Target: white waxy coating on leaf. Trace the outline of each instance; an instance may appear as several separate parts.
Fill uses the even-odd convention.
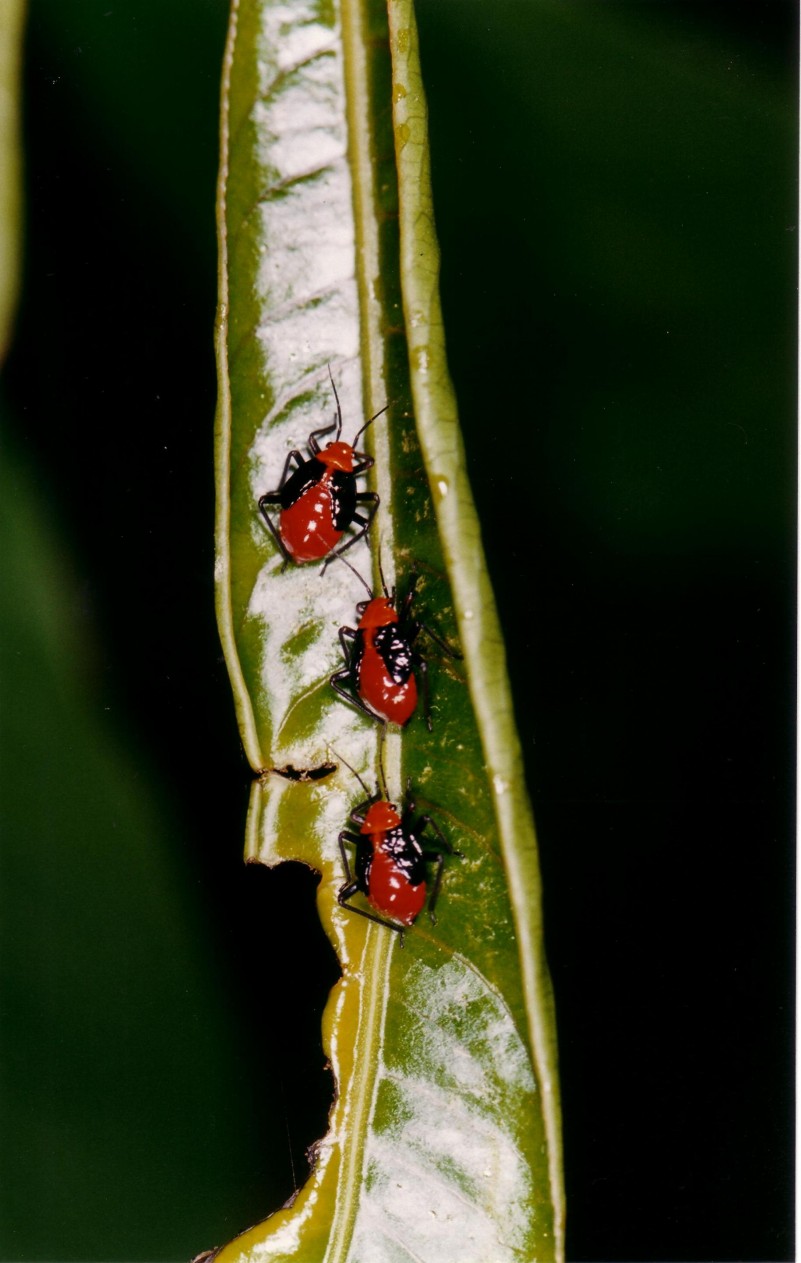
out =
[[[262,24],[257,49],[259,73],[259,89],[262,96],[275,92],[275,71],[285,74],[307,62],[330,44],[335,33],[330,25],[320,21],[321,6],[314,0],[307,3],[275,4],[261,8]]]
[[[366,1181],[349,1257],[355,1263],[389,1263],[394,1260],[423,1259],[428,1263],[453,1263],[454,1225],[459,1225],[459,1263],[518,1263],[527,1257],[532,1174],[515,1127],[522,1101],[536,1093],[527,1050],[500,996],[467,964],[456,956],[436,970],[418,961],[410,968],[400,993],[392,996],[389,1018],[414,1031],[414,1040],[392,1042],[378,1086],[376,1116],[367,1149]],[[395,1048],[413,1049],[413,1058],[401,1059]]]
[[[259,288],[269,306],[269,317],[265,317],[263,329],[286,328],[285,316],[301,306],[303,316],[313,317],[315,306],[327,296],[342,307],[344,298],[352,318],[357,296],[352,274],[353,228],[345,219],[330,224],[330,205],[344,201],[351,186],[341,153],[340,161],[315,174],[303,177],[303,189],[294,186],[265,201],[258,210],[264,234],[271,243],[271,249],[261,258],[258,278]],[[309,249],[322,239],[326,245],[323,251]],[[335,324],[325,336],[328,343],[337,332]],[[295,300],[298,292],[304,295],[301,305]],[[290,312],[282,311],[288,303]]]
[[[351,438],[363,423],[352,189],[348,163],[341,53],[332,44],[333,28],[321,20],[319,5],[268,6],[262,10],[259,67],[260,96],[251,109],[263,194],[251,214],[261,246],[252,290],[258,315],[255,333],[265,380],[283,384],[249,450],[249,481],[254,509],[262,495],[279,487],[286,457],[293,448],[308,459],[308,434],[330,424],[336,415],[336,403],[328,371],[330,367],[342,407],[344,440]],[[337,628],[354,625],[357,582],[337,560],[310,587],[309,577],[323,562],[283,568],[283,560],[257,511],[250,522],[256,544],[265,548],[265,561],[252,588],[246,616],[260,624],[260,712],[269,716],[268,753],[271,765],[314,766],[328,757],[327,746],[356,743],[355,764],[360,771],[375,748],[375,736],[333,693],[327,678],[342,665]],[[369,579],[371,567],[366,544],[349,549],[350,562]],[[304,714],[309,714],[308,740],[304,740]]]
[[[362,389],[371,414],[386,402],[385,328],[373,218],[376,206],[364,81],[373,32],[355,32],[364,15],[359,5],[344,5],[345,48],[340,40],[340,5],[322,0],[279,4],[242,2],[244,92],[224,93],[220,326],[224,336],[222,388],[222,482],[234,473],[232,534],[224,492],[219,520],[224,640],[230,664],[237,636],[246,660],[238,706],[252,766],[310,766],[345,758],[373,786],[379,728],[333,695],[326,677],[342,664],[335,630],[355,623],[355,602],[364,595],[340,561],[321,578],[315,563],[286,569],[256,507],[260,496],[277,488],[287,455],[294,447],[306,458],[308,433],[330,423],[335,408],[327,366],[331,367],[342,404],[346,442],[367,418]],[[329,1132],[319,1148],[317,1166],[294,1205],[231,1243],[222,1254],[228,1260],[325,1259],[329,1263],[415,1258],[433,1263],[529,1263],[532,1233],[543,1243],[550,1235],[549,1211],[530,1184],[539,1094],[506,1000],[462,956],[452,956],[422,917],[403,953],[395,935],[335,906],[344,877],[337,836],[363,792],[344,767],[324,781],[297,783],[268,772],[254,787],[248,830],[249,854],[270,863],[297,857],[323,871],[317,901],[344,970],[324,1015],[325,1046],[338,1083]],[[381,536],[388,583],[393,583],[393,521],[409,480],[393,474],[385,428],[378,425],[367,439],[376,444]],[[449,881],[443,915],[473,928],[464,884],[468,876],[478,886],[491,861],[467,828],[459,883]],[[509,943],[508,910],[498,906],[475,926],[484,961],[494,979],[494,942]],[[436,500],[451,505],[461,486],[447,460],[433,463]],[[391,797],[401,796],[400,734],[392,733],[383,750]],[[454,822],[470,820],[467,787],[461,785],[448,805]],[[411,346],[416,371],[438,369],[425,342]],[[368,550],[361,543],[347,555],[371,582]],[[254,96],[252,39],[258,22],[258,93]],[[441,747],[417,783],[436,777],[444,752]],[[228,69],[232,67],[239,0],[234,0]],[[234,537],[237,569],[229,586],[228,547]],[[229,259],[233,281],[230,343],[227,324]],[[410,323],[424,327],[429,313],[416,304]],[[234,215],[225,217],[229,168]],[[464,547],[477,548],[477,532],[465,531]],[[342,58],[346,64],[350,113],[346,109]],[[413,521],[432,515],[417,506]],[[231,461],[229,434],[239,439]]]

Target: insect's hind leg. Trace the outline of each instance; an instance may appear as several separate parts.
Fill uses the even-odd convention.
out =
[[[264,494],[258,502],[258,507],[271,534],[284,559],[284,568],[293,562],[293,558],[287,549],[281,537],[278,529],[267,511],[267,505],[280,505],[280,492],[276,491]]]
[[[348,911],[392,930],[399,935],[400,945],[404,946],[404,939],[405,927],[393,923],[377,915],[351,905],[349,901],[359,890],[358,884],[354,881],[340,888],[337,898],[338,903]]]
[[[435,909],[436,903],[439,895],[444,865],[444,856],[443,851],[424,850],[423,854],[424,860],[437,863],[437,871],[428,904],[428,909],[432,924],[436,924]],[[436,822],[429,815],[425,814],[419,818],[415,831],[418,836],[429,826],[433,829],[443,850],[452,856],[464,858],[463,853],[451,845]]]
[[[386,927],[399,934],[402,944],[405,931],[405,927],[394,923],[377,915],[351,905],[349,901],[359,891],[353,882],[352,887],[347,885],[341,889],[338,895],[338,903],[349,911],[375,923]]]
[[[369,717],[376,720],[380,719],[362,700],[357,694],[349,691],[343,686],[351,681],[351,670],[349,666],[336,672],[329,677],[329,681],[333,689],[343,700],[361,711]]]
[[[436,862],[437,866],[436,874],[430,896],[428,902],[428,912],[432,925],[436,925],[435,907],[439,896],[441,885],[444,866],[444,855],[440,852],[424,852],[423,855],[425,860],[429,862]]]
[[[364,504],[370,503],[371,507],[366,517],[363,517],[359,514],[354,514],[352,521],[358,523],[361,529],[352,536],[343,544],[330,553],[323,566],[320,573],[324,574],[328,566],[335,557],[339,557],[365,536],[371,525],[381,500],[376,492],[361,492],[356,497],[357,503]]]
[[[462,660],[463,656],[461,652],[455,649],[450,645],[430,627],[424,623],[419,623],[419,630],[424,631],[437,646],[451,658],[457,660]]]

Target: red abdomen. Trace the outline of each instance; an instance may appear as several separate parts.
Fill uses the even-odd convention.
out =
[[[377,846],[374,852],[370,868],[368,900],[379,913],[405,925],[411,925],[425,906],[426,898],[426,885],[425,880],[416,886],[411,885],[397,863]]]
[[[411,717],[417,704],[418,696],[415,676],[411,672],[403,684],[397,684],[389,673],[383,659],[371,642],[370,636],[366,636],[364,650],[359,669],[358,692],[364,702],[382,719],[403,726]]]
[[[325,477],[309,488],[289,507],[281,510],[279,524],[280,535],[284,545],[295,561],[302,562],[322,559],[338,544],[343,532],[337,529],[334,523],[334,500],[328,485],[329,480]]]

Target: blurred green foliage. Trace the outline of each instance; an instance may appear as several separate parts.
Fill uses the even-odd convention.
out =
[[[125,738],[111,706],[98,706],[90,675],[99,650],[76,606],[73,564],[44,512],[35,482],[7,443],[2,464],[3,585],[1,592],[3,713],[0,753],[3,835],[0,857],[0,951],[2,958],[3,1077],[0,1116],[8,1143],[3,1154],[0,1238],[3,1259],[182,1257],[193,1232],[220,1231],[203,1207],[222,1182],[213,1152],[238,1146],[238,1132],[249,1130],[247,1095],[230,1091],[237,1078],[237,1058],[217,968],[176,858],[173,834],[180,825],[147,755],[131,737]],[[240,1194],[231,1177],[222,1180],[233,1210]]]

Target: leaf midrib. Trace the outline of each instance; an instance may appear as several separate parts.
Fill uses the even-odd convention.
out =
[[[369,959],[369,968],[363,974],[363,991],[360,1001],[360,1019],[354,1044],[353,1061],[354,1070],[350,1088],[352,1113],[343,1120],[349,1132],[348,1143],[343,1146],[343,1158],[339,1173],[340,1190],[323,1263],[346,1263],[357,1219],[360,1197],[364,1186],[363,1173],[365,1150],[379,1082],[379,1068],[390,986],[389,976],[395,937],[370,923],[365,934],[363,959]]]

